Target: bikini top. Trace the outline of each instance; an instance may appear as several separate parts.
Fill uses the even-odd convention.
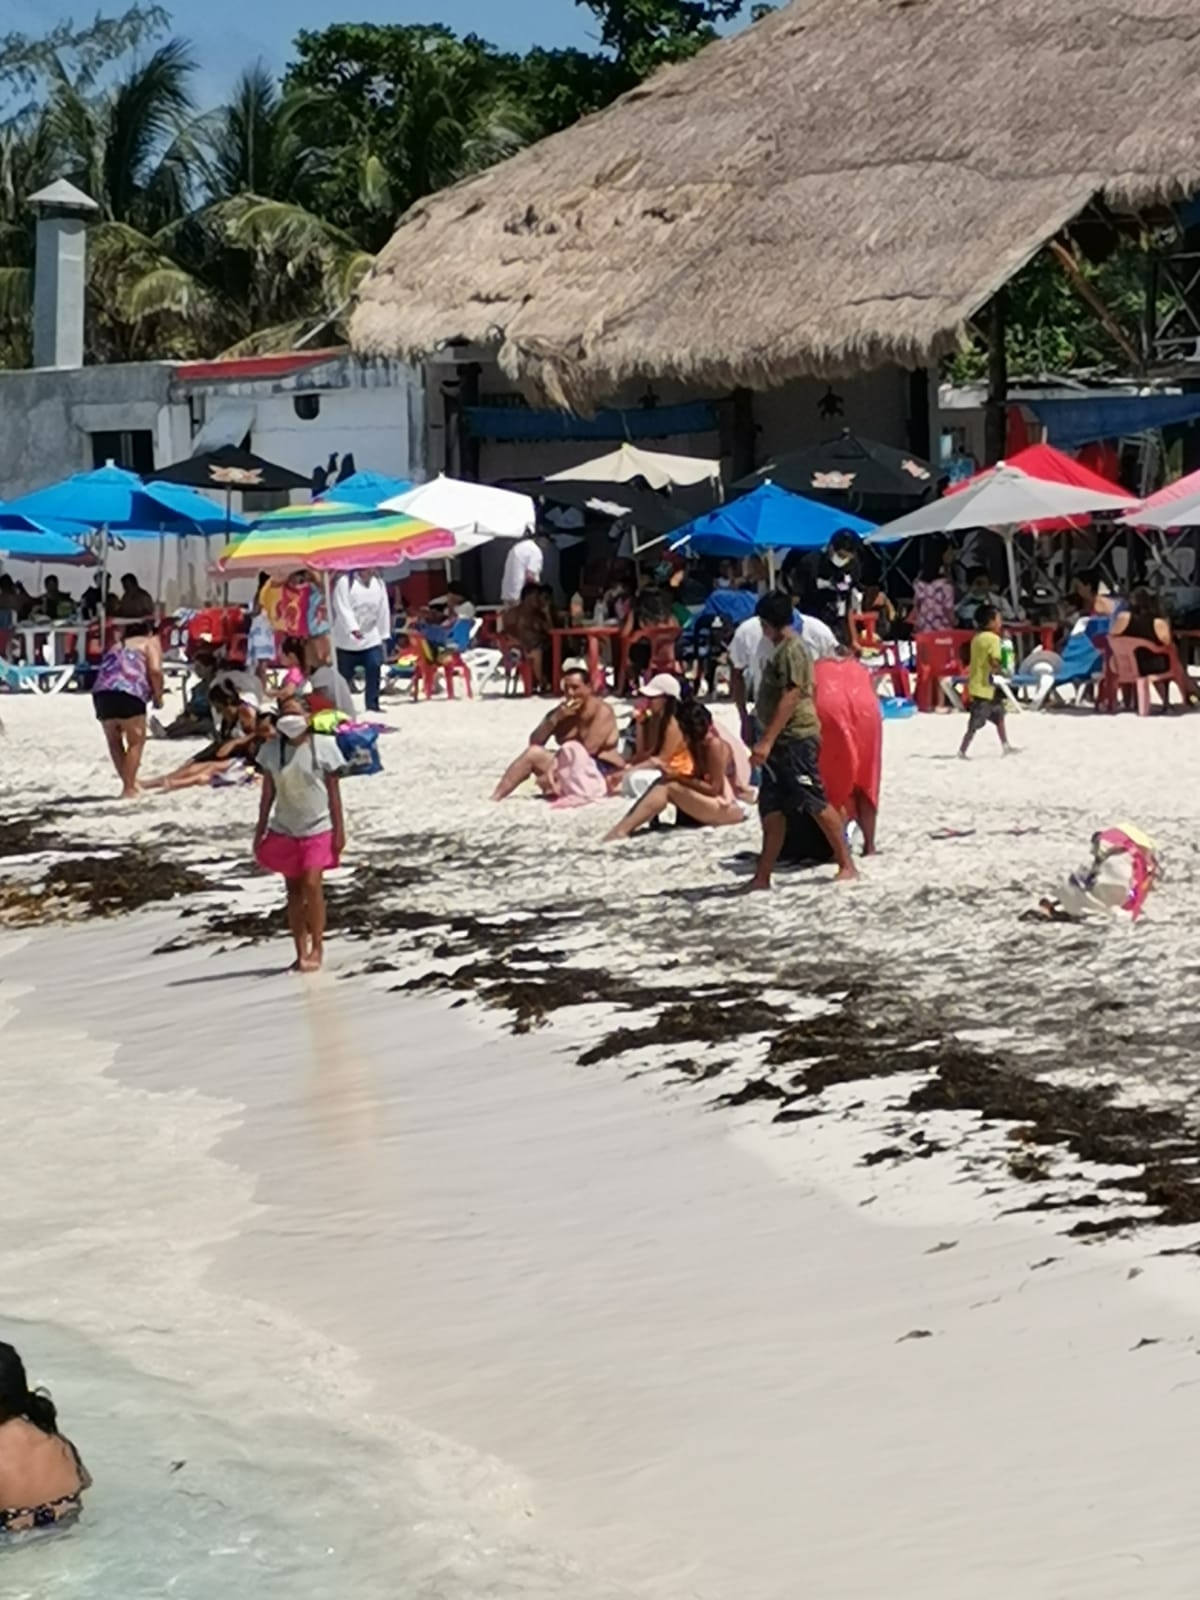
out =
[[[26,1508],[0,1508],[0,1535],[22,1532],[49,1527],[71,1521],[82,1513],[81,1491],[36,1507]]]
[[[71,1454],[80,1478],[80,1488],[76,1491],[35,1507],[19,1508],[0,1508],[0,1536],[50,1527],[71,1522],[82,1513],[82,1493],[92,1482],[73,1441],[63,1438]]]

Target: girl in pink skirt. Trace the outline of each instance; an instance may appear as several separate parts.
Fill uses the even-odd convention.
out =
[[[338,866],[346,843],[339,782],[343,761],[334,737],[312,733],[305,703],[295,698],[282,699],[276,721],[277,736],[263,745],[256,762],[263,775],[263,789],[255,838],[255,856],[260,866],[284,876],[287,893],[287,915],[297,954],[294,970],[313,973],[322,967],[325,921],[323,872]]]

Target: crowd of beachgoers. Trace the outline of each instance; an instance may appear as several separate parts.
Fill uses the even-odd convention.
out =
[[[961,736],[947,735],[947,755],[967,754],[981,729],[996,728],[999,753],[1012,749],[1007,725],[1026,678],[1039,684],[1045,670],[1064,688],[1097,678],[1094,664],[1075,678],[1071,656],[1125,634],[1169,705],[1191,700],[1191,682],[1175,679],[1176,639],[1147,589],[1123,597],[1091,568],[1075,574],[1070,602],[1053,621],[1022,617],[991,570],[963,564],[951,543],[933,542],[904,604],[864,580],[857,540],[839,535],[813,559],[773,576],[760,564],[659,558],[649,567],[617,562],[561,597],[544,578],[545,540],[530,535],[510,549],[501,607],[488,610],[457,585],[416,606],[377,572],[263,574],[252,603],[159,620],[154,599],[131,577],[114,596],[95,583],[78,602],[56,582],[32,598],[8,577],[0,578],[0,603],[25,626],[105,616],[104,649],[80,667],[124,800],[218,786],[249,789],[246,823],[259,867],[283,878],[296,971],[316,972],[325,956],[324,876],[342,862],[355,805],[343,806],[343,780],[404,756],[387,723],[414,695],[469,690],[538,699],[526,740],[502,771],[474,772],[464,747],[461,778],[503,805],[520,792],[536,795],[548,815],[621,798],[623,813],[596,826],[597,844],[670,829],[749,829],[757,862],[743,887],[766,890],[779,862],[831,864],[838,880],[851,880],[877,849],[885,715],[912,709],[895,676],[919,680],[919,639],[948,632],[961,640]],[[0,1520],[0,1533],[75,1518],[88,1478],[43,1396],[30,1392],[17,1352],[0,1345]],[[1106,903],[1138,912],[1155,878],[1153,847],[1140,836],[1108,831],[1103,849],[1127,865]],[[185,758],[147,777],[146,750],[157,745],[187,749]],[[956,703],[940,675],[931,687],[940,710]],[[1037,633],[1036,648],[1013,655],[1023,627]],[[1089,879],[1075,904],[1106,886]]]

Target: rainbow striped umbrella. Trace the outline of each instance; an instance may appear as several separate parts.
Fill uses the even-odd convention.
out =
[[[455,546],[454,533],[404,514],[377,512],[358,506],[323,501],[283,508],[264,516],[227,545],[216,565],[226,574],[291,571],[300,568],[329,573],[367,567],[388,567],[438,554]]]

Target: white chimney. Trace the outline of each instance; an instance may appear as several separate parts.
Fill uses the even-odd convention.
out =
[[[37,213],[33,341],[34,366],[40,368],[78,368],[83,366],[86,287],[86,235],[88,224],[99,209],[96,203],[64,179],[58,181],[29,198]]]

